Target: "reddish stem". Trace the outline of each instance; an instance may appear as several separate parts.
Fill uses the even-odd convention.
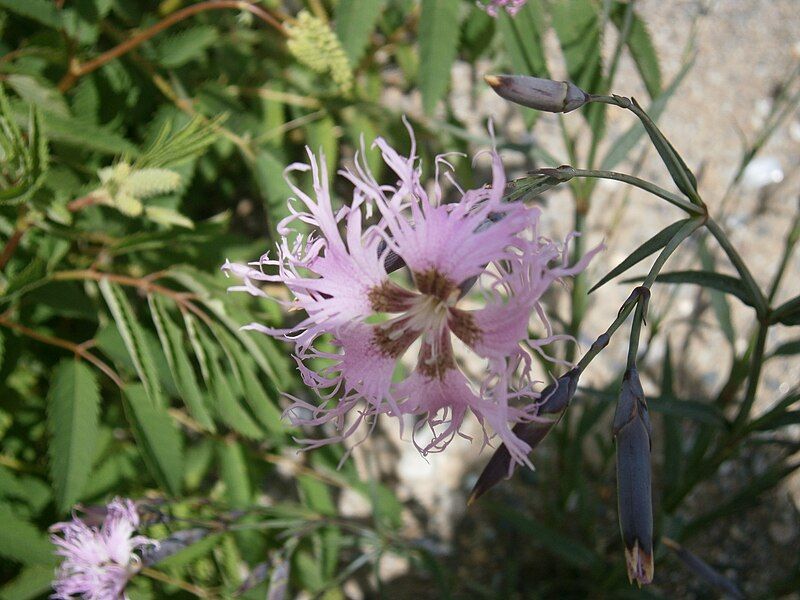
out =
[[[0,316],[0,325],[4,326],[43,343],[66,349],[70,351],[91,363],[110,378],[118,387],[122,388],[124,384],[122,380],[110,366],[94,355],[85,348],[85,344],[75,344],[67,340],[39,333],[21,324],[9,320],[4,316]]]
[[[281,35],[287,35],[281,23],[265,10],[257,5],[241,0],[208,0],[187,7],[175,12],[149,28],[134,35],[130,38],[86,63],[80,63],[74,58],[70,63],[68,72],[62,79],[58,86],[59,91],[64,92],[71,88],[79,78],[101,67],[112,60],[125,54],[164,30],[185,19],[208,10],[237,9],[247,11],[276,29]]]
[[[9,239],[6,243],[0,255],[0,271],[4,268],[16,250],[25,231],[25,228],[16,228]]]

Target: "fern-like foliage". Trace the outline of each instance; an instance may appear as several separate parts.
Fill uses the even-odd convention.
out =
[[[147,167],[174,167],[197,157],[219,138],[219,128],[228,116],[224,114],[210,120],[197,116],[176,132],[172,133],[172,123],[168,121],[161,129],[155,139],[144,151],[134,164],[135,168],[141,169]]]
[[[31,197],[41,185],[48,161],[47,141],[42,129],[39,111],[31,105],[29,112],[27,135],[23,134],[13,117],[10,104],[1,85],[0,88],[0,204],[18,204]]]

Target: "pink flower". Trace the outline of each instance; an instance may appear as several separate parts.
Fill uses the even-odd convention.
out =
[[[57,572],[53,586],[55,593],[52,598],[63,600],[79,597],[89,600],[118,600],[125,597],[124,590],[129,579],[140,569],[141,558],[133,552],[146,546],[158,546],[157,542],[147,537],[133,535],[139,524],[139,517],[135,505],[131,500],[115,498],[107,507],[107,512],[100,528],[91,526],[74,515],[71,521],[54,524],[50,529],[53,534],[50,539],[58,548],[56,553],[65,558]]]
[[[508,14],[512,16],[516,15],[522,8],[526,4],[527,0],[489,0],[489,4],[484,4],[478,1],[478,6],[487,12],[491,17],[497,17],[498,13],[500,9],[505,9]]]
[[[362,158],[340,174],[354,186],[351,204],[334,210],[323,156],[318,161],[309,150],[310,165],[292,164],[288,171],[312,171],[313,195],[288,182],[299,200],[289,201],[291,215],[277,226],[282,237],[275,260],[265,255],[249,265],[226,263],[222,269],[244,280],[242,285],[229,288],[268,298],[257,282],[283,282],[295,297],[284,305],[305,313],[298,324],[285,330],[254,323],[245,327],[294,343],[296,359],[303,381],[323,399],[319,406],[296,398],[287,412],[295,424],[317,426],[332,422],[339,434],[320,440],[301,440],[313,447],[350,437],[362,422],[380,415],[421,417],[414,429],[414,442],[423,454],[442,450],[460,431],[465,414],[472,412],[483,426],[485,444],[495,435],[507,446],[515,462],[528,464],[529,445],[512,433],[513,424],[536,419],[537,409],[531,378],[531,353],[563,336],[553,336],[539,299],[555,280],[584,270],[594,251],[569,267],[566,249],[538,235],[539,209],[502,201],[506,180],[499,156],[492,151],[493,179],[491,186],[464,191],[446,174],[462,197],[458,203],[444,203],[438,174],[451,166],[441,156],[436,159],[436,177],[429,191],[422,182],[412,129],[410,157],[402,156],[380,138],[374,142],[399,180],[393,185],[378,184]],[[482,385],[473,386],[463,372],[454,349],[454,340],[486,368]],[[485,306],[474,311],[464,307],[463,295],[478,279]],[[529,338],[528,325],[532,312],[543,322],[548,335],[540,339]],[[388,276],[387,263],[407,266],[410,277]],[[403,357],[416,358],[414,367],[405,375],[397,367]],[[427,423],[432,439],[418,445],[415,435]],[[305,236],[298,224],[316,228]]]

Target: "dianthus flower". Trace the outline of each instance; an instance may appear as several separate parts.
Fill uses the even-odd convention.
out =
[[[527,0],[489,0],[489,4],[484,4],[478,1],[478,6],[487,12],[491,17],[497,17],[498,13],[500,9],[505,9],[508,14],[512,16],[516,15],[522,8],[526,4]]]
[[[107,512],[100,528],[91,526],[74,515],[71,521],[54,524],[50,529],[53,534],[50,539],[58,548],[56,553],[65,558],[57,571],[53,586],[55,593],[50,597],[61,600],[67,600],[78,597],[88,600],[119,600],[125,598],[124,590],[128,581],[141,567],[141,558],[133,551],[149,546],[157,546],[157,542],[147,537],[133,535],[140,524],[135,505],[131,500],[116,498],[106,508]]]
[[[339,434],[321,440],[300,440],[314,447],[351,436],[362,421],[383,414],[401,418],[406,414],[421,417],[414,429],[413,440],[422,454],[442,450],[460,431],[466,413],[472,412],[483,427],[485,444],[495,434],[508,448],[515,462],[528,464],[529,445],[511,431],[514,424],[536,419],[536,396],[531,387],[531,351],[543,352],[542,347],[561,337],[552,334],[539,300],[554,281],[585,269],[591,254],[569,267],[566,249],[538,235],[539,209],[503,200],[506,177],[498,154],[492,151],[492,186],[464,191],[448,176],[461,197],[457,203],[444,203],[439,171],[450,167],[442,156],[436,159],[436,178],[428,192],[422,182],[412,129],[410,156],[402,156],[379,137],[374,144],[398,180],[394,185],[378,184],[360,153],[353,168],[338,172],[353,185],[352,203],[335,211],[323,156],[318,161],[309,150],[310,165],[292,164],[286,171],[312,171],[313,195],[307,194],[286,178],[297,198],[289,201],[290,215],[277,226],[281,236],[275,260],[266,255],[247,265],[226,262],[222,269],[242,279],[244,284],[230,288],[269,298],[256,282],[282,282],[295,297],[283,305],[306,313],[297,325],[283,330],[256,323],[245,326],[295,344],[295,356],[303,381],[323,399],[319,406],[297,398],[287,412],[295,424],[317,426],[333,422]],[[454,353],[454,337],[485,365],[486,376],[480,386],[471,385]],[[464,307],[463,295],[478,279],[485,306],[475,311]],[[532,340],[527,329],[533,312],[544,322],[548,336]],[[427,423],[433,438],[427,443],[417,443],[416,434]],[[398,364],[405,355],[417,360],[404,376]],[[401,265],[411,274],[404,279],[387,272]],[[304,225],[313,226],[310,235],[300,231]],[[374,212],[377,218],[365,224]]]

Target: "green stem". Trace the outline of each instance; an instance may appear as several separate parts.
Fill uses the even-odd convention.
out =
[[[793,253],[795,247],[800,237],[800,211],[798,211],[786,240],[782,257],[781,262],[775,274],[768,293],[767,301],[770,306],[774,300],[780,286],[781,281]]]
[[[747,387],[744,399],[734,422],[734,430],[739,429],[746,423],[755,400],[763,363],[766,343],[766,339],[769,327],[767,323],[761,322],[759,324],[755,346],[751,356]]]
[[[727,236],[718,224],[710,216],[706,222],[706,226],[710,232],[717,240],[724,251],[739,274],[743,282],[750,290],[755,306],[756,311],[759,318],[763,319],[768,310],[767,302],[763,294],[743,260],[736,250],[730,242]]]
[[[656,259],[648,274],[642,284],[642,287],[649,289],[655,281],[660,271],[670,256],[679,245],[697,229],[702,226],[703,222],[700,218],[687,221],[676,233],[669,241]]]
[[[611,171],[588,169],[579,169],[570,167],[570,172],[575,177],[596,178],[620,181],[639,188],[659,197],[689,213],[695,215],[705,214],[702,208],[685,200],[681,197],[658,186],[650,182],[634,176],[622,173]]]
[[[649,297],[649,291],[641,287],[636,287],[621,308],[616,318],[604,333],[600,336],[597,339],[576,365],[582,372],[592,361],[608,344],[613,335],[625,321],[632,310],[645,296]]]
[[[581,325],[586,309],[588,282],[586,272],[582,271],[574,278],[571,296],[571,318],[569,326],[569,334],[578,340]],[[577,263],[585,252],[585,240],[583,235],[580,235],[573,240],[572,262]],[[576,206],[574,230],[581,233],[585,228],[585,214]],[[574,360],[576,348],[574,344],[569,344],[565,359],[570,363]]]

